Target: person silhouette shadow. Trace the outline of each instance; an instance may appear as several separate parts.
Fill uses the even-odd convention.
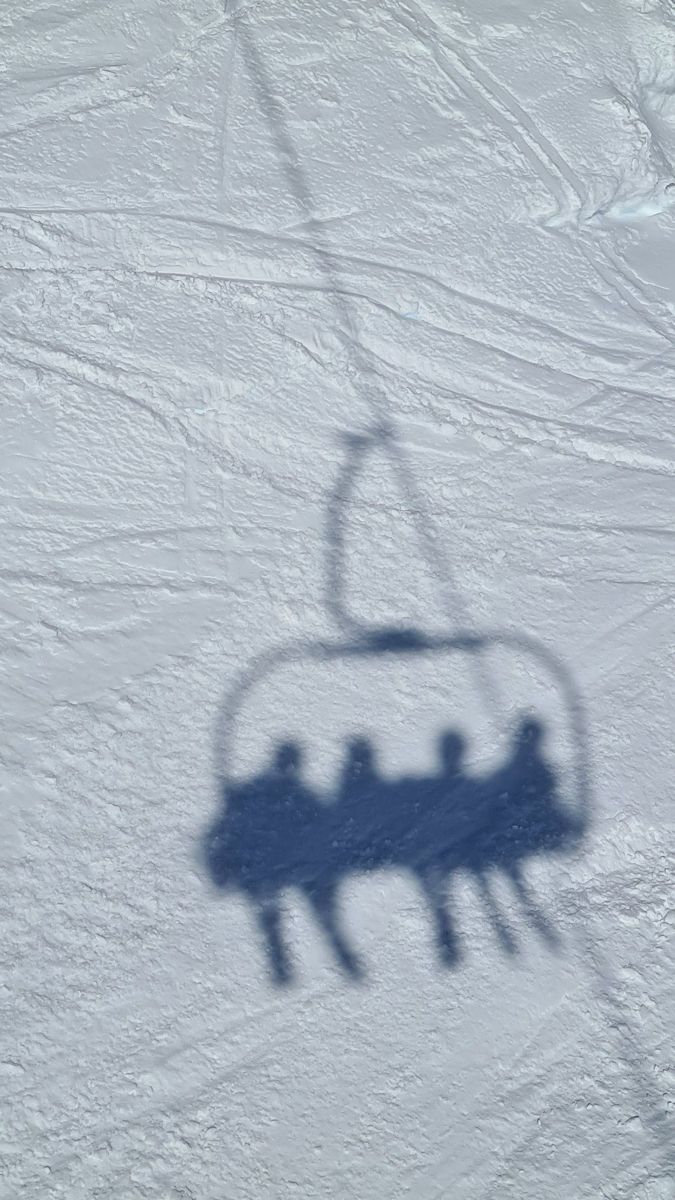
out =
[[[371,870],[382,863],[384,842],[384,782],[377,768],[374,749],[371,742],[364,736],[349,740],[332,811],[334,833],[332,844],[339,857],[342,872]]]
[[[361,973],[361,967],[340,927],[337,903],[338,870],[329,846],[331,820],[329,811],[302,780],[302,751],[296,742],[282,742],[276,749],[269,767],[253,779],[239,786],[226,785],[224,791],[225,813],[207,838],[207,855],[212,876],[219,886],[238,888],[248,896],[263,936],[270,970],[276,983],[287,984],[294,974],[290,953],[282,932],[282,892],[293,886],[306,896],[318,922],[345,971],[357,978]]]
[[[394,867],[408,870],[416,880],[432,912],[440,954],[445,965],[454,965],[459,959],[459,946],[447,907],[447,872],[439,856],[439,845],[448,843],[448,826],[452,823],[451,794],[460,782],[464,741],[458,733],[447,733],[441,741],[441,773],[433,777],[406,777],[389,783],[379,772],[372,743],[365,737],[354,738],[348,744],[332,816],[334,833],[332,843],[338,874],[361,873]]]
[[[450,911],[449,883],[452,872],[458,864],[462,817],[471,781],[464,772],[465,739],[458,731],[446,730],[438,740],[439,770],[435,775],[404,781],[399,806],[403,811],[409,827],[403,849],[403,858],[417,881],[431,913],[439,959],[445,967],[455,967],[461,958],[460,942]]]
[[[527,859],[568,845],[575,829],[575,821],[560,805],[557,794],[556,776],[543,754],[544,728],[538,720],[528,717],[521,721],[513,736],[512,753],[507,763],[488,780],[488,809],[491,813],[490,832],[482,847],[482,864],[477,876],[492,922],[503,948],[513,954],[517,948],[514,937],[494,899],[488,880],[488,871],[498,868],[503,872],[523,910],[529,923],[553,950],[559,945],[559,936],[537,902],[525,878],[523,866]]]

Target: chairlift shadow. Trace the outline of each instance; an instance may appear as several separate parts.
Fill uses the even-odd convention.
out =
[[[264,935],[271,975],[279,983],[288,983],[294,972],[281,930],[280,897],[290,879],[299,880],[346,972],[356,978],[363,968],[340,927],[335,890],[350,871],[367,872],[383,862],[406,864],[425,885],[434,916],[442,959],[448,966],[458,962],[460,950],[444,894],[452,875],[463,866],[477,877],[493,927],[505,952],[514,954],[518,948],[491,896],[488,872],[508,875],[529,923],[552,947],[558,936],[524,881],[527,864],[552,853],[572,852],[581,845],[590,825],[591,799],[586,724],[581,698],[567,666],[533,637],[510,630],[476,631],[466,617],[456,587],[452,598],[459,625],[449,636],[432,638],[418,629],[366,629],[349,619],[342,595],[344,576],[340,569],[341,517],[358,456],[367,448],[367,439],[352,439],[353,462],[342,471],[328,521],[327,606],[343,632],[343,641],[293,643],[256,659],[223,700],[216,742],[217,771],[224,807],[203,839],[203,856],[216,885],[245,895],[255,907]],[[347,746],[341,783],[332,799],[333,807],[317,812],[315,799],[306,789],[289,823],[277,818],[295,808],[293,798],[303,779],[299,746],[280,740],[247,800],[232,770],[232,751],[243,721],[244,702],[287,664],[420,662],[430,655],[468,656],[474,661],[489,704],[499,709],[499,697],[490,696],[489,661],[498,651],[512,652],[539,669],[560,701],[560,720],[571,749],[564,777],[547,762],[546,742],[553,730],[539,717],[525,717],[512,733],[511,754],[489,780],[466,777],[464,770],[449,770],[448,758],[461,768],[463,745],[455,730],[440,738],[439,770],[426,780],[398,779],[395,790],[381,788],[373,746],[363,739]],[[236,15],[238,46],[259,108],[269,125],[284,173],[304,219],[311,222],[317,210],[311,184],[244,10]],[[358,384],[354,389],[381,425],[388,412],[387,397],[359,331],[357,315],[330,244],[316,227],[313,232],[316,263],[331,294],[338,322],[349,335],[346,345]],[[660,1097],[649,1097],[653,1081],[640,1062],[649,1058],[621,1003],[617,986],[602,966],[590,963],[612,1027],[626,1028],[637,1102],[662,1143],[665,1109]],[[401,453],[397,465],[400,483],[414,501],[421,499]],[[431,559],[435,549],[420,506],[413,505],[419,535]],[[298,855],[284,831],[294,829],[307,844],[302,855]],[[440,572],[451,583],[447,562],[438,561]],[[386,434],[393,457],[397,447],[390,430]],[[664,1161],[673,1164],[669,1143]],[[261,820],[269,807],[270,821]]]
[[[582,703],[570,673],[553,653],[531,636],[506,630],[461,631],[435,636],[416,628],[364,626],[348,613],[344,598],[345,516],[356,477],[379,438],[379,431],[370,437],[348,438],[346,455],[328,507],[326,586],[327,605],[344,635],[334,640],[298,640],[254,659],[226,697],[220,716],[217,755],[222,808],[202,840],[203,861],[215,886],[246,898],[252,907],[262,938],[272,981],[280,986],[292,982],[296,970],[283,928],[283,901],[290,890],[303,895],[342,972],[354,981],[363,978],[367,970],[345,927],[339,894],[345,881],[389,870],[403,871],[413,879],[429,913],[439,966],[455,968],[467,949],[452,912],[451,886],[460,873],[474,880],[490,928],[503,954],[516,955],[523,945],[493,886],[497,877],[506,883],[523,925],[554,951],[560,947],[560,934],[526,878],[528,863],[577,852],[589,826],[588,768]],[[350,736],[341,750],[341,765],[335,786],[320,795],[307,783],[302,746],[297,738],[278,737],[261,772],[244,778],[234,770],[235,748],[248,709],[289,668],[308,679],[316,668],[355,668],[355,683],[365,668],[405,667],[454,663],[446,713],[453,712],[452,679],[459,659],[475,668],[480,687],[487,688],[486,663],[496,655],[517,655],[557,698],[567,749],[564,771],[548,755],[551,727],[530,705],[505,721],[509,751],[487,774],[466,769],[466,735],[451,725],[438,738],[436,770],[388,778],[379,767],[377,747],[368,735]]]

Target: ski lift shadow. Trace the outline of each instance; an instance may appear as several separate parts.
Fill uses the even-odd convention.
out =
[[[588,831],[590,803],[584,713],[572,675],[560,660],[534,637],[509,630],[461,631],[434,635],[413,627],[365,627],[349,616],[343,602],[344,516],[354,479],[373,440],[353,438],[329,506],[326,585],[332,614],[347,633],[333,640],[297,640],[254,659],[227,695],[218,718],[217,763],[222,808],[202,839],[202,859],[214,886],[247,899],[255,916],[272,980],[277,986],[292,983],[296,968],[284,932],[284,901],[289,892],[301,893],[343,973],[353,980],[362,980],[367,970],[345,927],[341,904],[342,885],[349,879],[393,869],[412,876],[429,913],[439,966],[455,968],[465,955],[467,937],[459,933],[450,902],[452,881],[460,873],[474,880],[488,924],[502,952],[512,957],[521,949],[522,940],[495,892],[495,880],[505,881],[522,929],[532,931],[553,952],[561,947],[560,933],[525,875],[529,864],[576,853]],[[551,732],[541,714],[529,706],[508,719],[508,751],[486,775],[465,769],[466,738],[457,727],[445,727],[438,739],[438,764],[431,773],[386,778],[379,769],[377,749],[364,731],[349,737],[342,749],[339,781],[329,794],[318,794],[306,781],[301,740],[282,736],[270,743],[266,768],[252,776],[235,771],[235,747],[253,699],[268,692],[289,669],[307,679],[315,671],[372,668],[382,671],[397,663],[405,670],[461,660],[480,671],[494,655],[517,655],[556,697],[565,740],[564,770],[548,758],[547,745]]]

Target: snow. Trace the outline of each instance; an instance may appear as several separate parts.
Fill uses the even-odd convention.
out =
[[[279,1197],[452,1200],[674,1200],[675,899],[672,881],[675,675],[672,422],[675,196],[675,57],[670,0],[456,0],[321,0],[102,4],[32,1],[0,17],[3,527],[0,608],[3,673],[0,1198],[35,1200],[275,1200]]]

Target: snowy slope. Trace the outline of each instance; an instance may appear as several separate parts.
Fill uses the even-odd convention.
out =
[[[670,0],[373,0],[105,3],[35,0],[0,15],[0,188],[2,420],[2,962],[0,1198],[274,1200],[278,1197],[441,1200],[669,1200],[675,1196],[674,598],[675,11]],[[347,775],[357,738],[374,752],[370,790]],[[443,776],[441,746],[463,747],[460,776]]]

